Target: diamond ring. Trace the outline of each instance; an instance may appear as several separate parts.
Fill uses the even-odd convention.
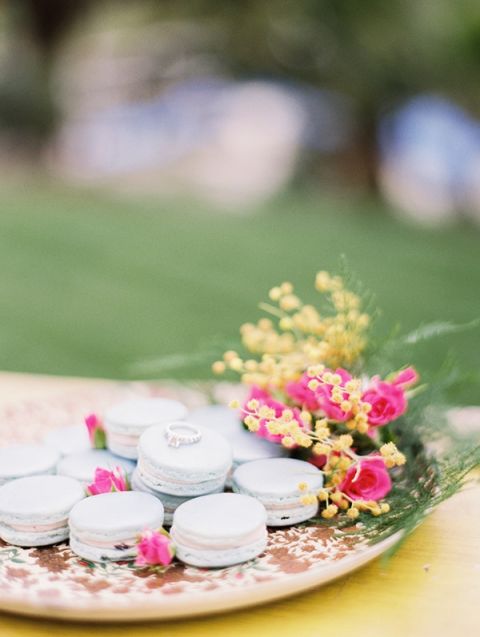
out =
[[[185,422],[178,421],[171,423],[166,427],[165,434],[169,446],[176,447],[183,445],[196,444],[201,438],[201,431],[195,426]]]

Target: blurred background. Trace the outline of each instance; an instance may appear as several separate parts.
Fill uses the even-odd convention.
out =
[[[480,5],[478,1],[352,0],[139,0],[135,2],[78,0],[0,0],[0,369],[60,374],[123,378],[163,375],[207,376],[223,340],[234,338],[241,323],[258,316],[257,304],[271,286],[288,278],[298,285],[298,294],[313,301],[313,276],[318,269],[338,269],[342,253],[383,310],[379,330],[400,323],[404,330],[435,320],[467,322],[480,315]],[[480,341],[478,330],[433,341],[419,352],[419,365],[434,371],[453,347],[461,367],[478,376]],[[460,399],[479,402],[476,392],[461,386]]]

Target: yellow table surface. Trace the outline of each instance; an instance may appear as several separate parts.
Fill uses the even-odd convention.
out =
[[[257,636],[326,637],[332,635],[359,635],[363,637],[439,637],[457,635],[464,637],[480,636],[480,487],[475,486],[466,490],[438,508],[403,545],[395,556],[385,565],[379,560],[331,584],[280,602],[208,618],[163,623],[103,625],[73,624],[21,618],[0,613],[0,637],[50,637],[63,635],[85,637],[98,630],[104,636],[125,636],[146,637],[162,635],[177,636]],[[3,374],[0,378],[0,401],[43,396],[86,383],[97,382],[56,378]]]

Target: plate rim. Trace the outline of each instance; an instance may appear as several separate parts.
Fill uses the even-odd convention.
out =
[[[100,603],[93,606],[71,606],[44,601],[23,603],[15,600],[16,596],[0,598],[0,611],[25,616],[82,623],[118,623],[179,620],[223,613],[261,605],[278,600],[294,596],[303,592],[320,587],[360,568],[381,555],[393,546],[402,538],[404,531],[400,530],[392,535],[349,556],[327,564],[324,563],[307,571],[255,585],[255,599],[251,598],[251,586],[240,589],[235,588],[212,595],[212,592],[199,592],[191,595],[191,602],[186,607],[184,598],[167,597],[164,603],[159,603],[158,599],[146,604],[138,603],[113,608],[107,603]]]

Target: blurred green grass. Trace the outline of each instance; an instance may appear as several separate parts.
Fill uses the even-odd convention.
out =
[[[295,283],[302,298],[314,300],[313,281],[317,269],[338,269],[342,253],[368,289],[374,292],[382,309],[381,330],[399,322],[405,330],[440,318],[464,323],[480,315],[480,232],[465,225],[431,232],[396,222],[375,202],[323,197],[313,192],[291,192],[249,213],[221,213],[195,203],[112,197],[104,193],[70,190],[41,182],[0,189],[0,369],[82,376],[131,378],[133,362],[179,352],[199,351],[215,339],[236,337],[240,323],[258,317],[257,305],[272,285],[287,279]],[[419,351],[420,364],[432,370],[439,366],[452,349],[464,369],[478,370],[480,355],[479,330],[432,341]],[[183,370],[181,374],[210,376],[209,363]],[[463,392],[463,398],[478,402],[478,397],[470,390]]]

